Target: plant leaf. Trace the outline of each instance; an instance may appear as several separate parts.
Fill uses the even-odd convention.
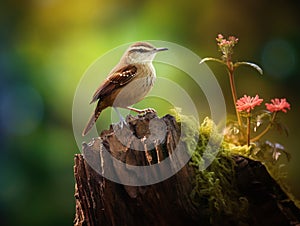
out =
[[[265,123],[270,123],[271,117],[271,112],[265,110],[261,110],[257,112],[252,115],[251,124],[252,122],[254,132],[257,132],[258,128],[262,125],[267,124]]]
[[[220,63],[224,65],[226,65],[225,62],[219,59],[211,57],[208,57],[204,58],[198,63],[201,64],[208,61],[214,61]]]
[[[286,151],[284,146],[278,143],[273,143],[267,140],[259,145],[261,149],[260,151],[261,151],[265,159],[266,159],[267,161],[268,155],[270,159],[271,158],[273,163],[276,163],[280,157],[282,155],[280,154],[285,154],[288,161],[290,161],[291,157],[291,155],[287,150]]]
[[[238,62],[234,64],[234,67],[238,67],[242,65],[246,65],[251,67],[257,70],[261,75],[263,74],[263,70],[256,64],[248,62]]]

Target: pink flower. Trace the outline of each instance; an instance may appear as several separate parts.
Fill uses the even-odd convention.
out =
[[[233,36],[229,36],[228,39],[224,38],[225,37],[221,34],[218,34],[217,38],[216,39],[220,48],[230,48],[234,47],[234,45],[238,43],[238,38],[237,38]]]
[[[228,40],[233,43],[237,43],[238,42],[238,38],[234,37],[235,36],[230,36],[229,35]]]
[[[290,104],[285,100],[287,99],[283,98],[279,100],[279,98],[276,98],[271,100],[272,103],[267,103],[265,104],[268,111],[273,112],[282,111],[286,113],[288,108],[289,111],[290,109]]]
[[[225,37],[221,34],[218,34],[217,39],[216,37],[217,41],[224,39],[223,38]]]
[[[245,96],[237,100],[236,105],[236,107],[239,112],[244,111],[250,113],[251,110],[255,108],[253,107],[260,105],[263,101],[263,99],[259,99],[259,96],[257,95],[254,97],[252,97],[244,95]]]
[[[216,37],[218,48],[219,46],[219,51],[222,52],[223,58],[223,60],[228,61],[226,60],[231,60],[231,57],[233,53],[233,49],[234,47],[238,42],[238,38],[237,38],[233,36],[229,36],[226,40],[222,34],[218,34],[217,39]]]

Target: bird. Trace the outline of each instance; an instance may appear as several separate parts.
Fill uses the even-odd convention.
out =
[[[131,107],[130,106],[144,99],[153,86],[156,78],[156,72],[152,62],[157,53],[169,49],[164,47],[158,48],[147,42],[136,42],[128,47],[128,48],[124,53],[117,65],[112,69],[108,76],[100,85],[92,97],[90,104],[97,102],[97,106],[88,121],[82,132],[82,136],[85,136],[92,128],[99,117],[102,111],[108,107],[113,107],[119,116],[122,124],[120,125],[127,124],[117,108],[125,108],[136,112],[140,114],[155,110],[150,108],[141,110]]]

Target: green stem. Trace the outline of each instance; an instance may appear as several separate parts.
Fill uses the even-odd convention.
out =
[[[242,124],[241,120],[240,115],[236,107],[237,97],[235,84],[234,79],[234,69],[233,65],[231,61],[227,61],[228,72],[229,76],[231,91],[233,99],[233,101],[235,109],[238,122],[238,124],[241,128]]]
[[[250,128],[251,124],[250,125],[251,120],[251,116],[249,112],[249,115],[247,117],[247,146],[250,146],[250,132],[251,132]]]
[[[270,121],[268,125],[260,134],[255,137],[251,139],[251,142],[254,142],[258,140],[268,132],[272,126],[274,121],[276,117],[277,112],[274,112]]]

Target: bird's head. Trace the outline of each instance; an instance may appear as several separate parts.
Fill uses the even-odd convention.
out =
[[[151,43],[143,42],[138,42],[133,44],[128,48],[123,57],[125,58],[126,62],[130,64],[135,63],[143,63],[152,62],[157,52],[168,50],[167,48],[157,48],[150,44]]]

